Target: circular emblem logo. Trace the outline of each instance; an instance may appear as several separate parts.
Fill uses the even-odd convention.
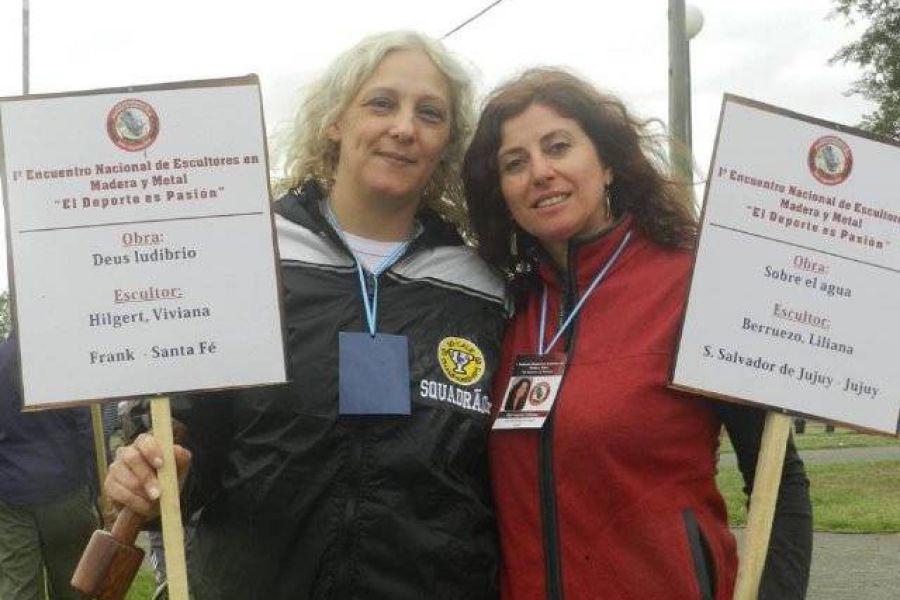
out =
[[[529,403],[532,405],[537,406],[543,403],[548,398],[550,390],[550,385],[546,382],[540,382],[533,387],[529,396]]]
[[[820,182],[827,185],[837,185],[846,180],[852,170],[853,159],[850,147],[842,140],[835,136],[825,136],[818,139],[811,145],[808,156],[808,166],[812,175]]]
[[[448,379],[459,385],[471,385],[478,382],[485,372],[485,363],[483,355],[479,348],[468,340],[456,337],[445,337],[438,345],[438,358],[441,368]]]
[[[107,115],[107,131],[110,138],[118,147],[131,152],[139,151],[151,145],[155,140],[159,131],[159,118],[153,107],[147,103],[137,99],[126,99],[116,104]]]

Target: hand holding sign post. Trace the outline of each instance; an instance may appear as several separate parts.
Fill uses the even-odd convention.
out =
[[[788,413],[816,417],[870,431],[897,435],[900,415],[900,375],[893,364],[900,349],[894,316],[900,283],[900,203],[896,195],[900,148],[870,135],[733,96],[726,96],[706,196],[700,241],[672,386],[721,398],[771,407],[751,500],[747,539],[735,598],[755,598],[765,558],[789,425]]]
[[[160,475],[164,535],[169,565],[171,598],[187,600],[187,593],[168,400],[160,395],[175,392],[280,383],[286,378],[264,132],[257,79],[253,77],[1,100],[2,160],[16,327],[19,332],[24,405],[31,410],[143,395],[152,397],[153,427],[166,455]]]

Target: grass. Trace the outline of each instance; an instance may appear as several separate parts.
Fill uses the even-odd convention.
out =
[[[141,568],[138,573],[124,600],[150,600],[155,590],[155,580],[152,570],[145,568]]]
[[[844,448],[863,447],[900,446],[900,438],[881,435],[858,433],[852,430],[838,427],[833,433],[825,433],[823,423],[807,421],[806,432],[800,435],[794,434],[793,438],[798,450],[840,449]],[[723,435],[721,439],[721,453],[727,453],[733,452],[728,435]]]
[[[900,461],[889,461],[819,464],[806,464],[806,470],[809,478],[815,529],[819,531],[850,533],[879,533],[900,531]],[[721,467],[717,481],[728,506],[729,520],[732,525],[743,526],[746,522],[745,497],[742,490],[743,484],[740,474],[735,467]]]

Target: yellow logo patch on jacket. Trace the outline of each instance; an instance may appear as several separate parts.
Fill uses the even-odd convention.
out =
[[[481,379],[486,369],[484,357],[479,348],[473,343],[463,338],[455,337],[444,337],[438,345],[438,359],[443,372],[451,382],[461,385],[473,385]]]

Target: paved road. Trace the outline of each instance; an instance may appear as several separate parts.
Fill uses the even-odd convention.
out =
[[[813,558],[808,595],[808,600],[896,600],[900,595],[900,534],[838,534],[815,532],[814,537]],[[743,529],[734,530],[740,546]]]
[[[896,600],[900,595],[900,534],[838,534],[816,533],[814,537],[814,548],[811,579],[808,597],[812,600]]]
[[[813,558],[808,596],[808,600],[897,600],[900,596],[900,534],[842,534],[815,532],[814,537]],[[805,463],[831,463],[888,460],[900,460],[900,447],[884,447],[833,449],[800,452]],[[724,465],[735,465],[734,454],[723,454],[720,461]],[[739,542],[744,530],[734,530]]]
[[[886,446],[884,447],[868,447],[837,449],[807,450],[800,451],[801,458],[807,463],[837,463],[884,460],[900,460],[900,446]],[[735,454],[729,452],[721,454],[720,463],[724,465],[732,466],[736,464]],[[900,598],[900,590],[897,597]]]

